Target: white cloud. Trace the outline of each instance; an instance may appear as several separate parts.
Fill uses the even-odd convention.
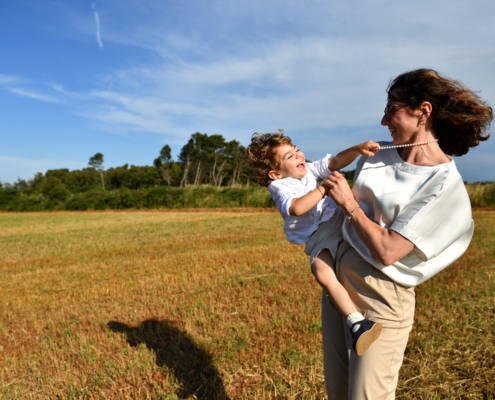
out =
[[[441,67],[449,65],[456,56],[454,49],[445,49],[441,55],[435,55],[435,46],[411,44],[407,51],[399,49],[394,53],[397,60],[393,62],[386,56],[387,46],[371,39],[352,44],[348,39],[332,39],[321,37],[309,37],[290,42],[283,42],[259,49],[255,54],[239,54],[210,62],[205,61],[169,63],[120,71],[107,79],[112,82],[112,91],[91,91],[90,96],[103,101],[101,108],[93,103],[93,110],[85,115],[97,115],[99,121],[117,122],[118,110],[122,111],[122,126],[132,120],[132,129],[149,130],[152,125],[152,132],[167,133],[189,127],[199,129],[231,130],[233,126],[249,127],[270,125],[279,120],[295,129],[310,129],[318,127],[334,128],[340,126],[366,126],[377,122],[385,101],[385,91],[389,78],[413,66],[421,66],[421,60],[428,60],[431,64]],[[418,54],[424,53],[425,57],[418,59]],[[459,49],[466,54],[468,49]]]
[[[79,162],[69,161],[64,161],[49,159],[29,159],[20,157],[2,156],[0,154],[0,164],[2,168],[6,168],[7,165],[16,166],[34,167],[45,168],[49,168],[55,165],[57,168],[65,166],[68,167],[74,166],[78,166],[83,165]]]
[[[379,125],[386,98],[386,89],[389,79],[404,71],[420,67],[431,67],[463,81],[474,90],[484,89],[480,95],[494,105],[495,86],[490,77],[493,61],[485,60],[480,48],[489,43],[474,45],[469,41],[452,44],[448,42],[410,40],[406,46],[392,46],[379,35],[362,36],[357,42],[354,38],[319,35],[302,35],[298,39],[264,43],[248,51],[193,60],[167,58],[158,63],[120,70],[105,79],[113,85],[110,91],[92,91],[89,95],[102,103],[93,102],[85,116],[98,120],[100,129],[153,132],[175,137],[175,142],[183,144],[192,132],[222,133],[227,139],[236,139],[245,144],[254,131],[273,131],[282,127],[303,146],[312,149],[307,155],[310,159],[320,157],[321,146],[315,145],[314,131],[328,134],[326,152],[334,152],[363,140],[389,140],[388,131]],[[477,180],[479,169],[474,154],[463,157],[465,180]],[[490,142],[480,146],[495,150]],[[370,136],[364,138],[360,131],[367,132]],[[495,164],[492,160],[489,164],[495,171]],[[473,73],[473,67],[479,70]]]
[[[20,77],[13,75],[8,75],[0,74],[0,85],[11,84],[19,83],[23,81]]]
[[[66,92],[63,85],[57,84],[56,83],[54,84],[49,85],[52,89],[58,92],[65,93],[66,93]]]
[[[2,156],[0,154],[0,173],[2,177],[3,183],[7,182],[11,183],[15,182],[19,178],[28,179],[34,176],[37,172],[41,172],[45,173],[48,169],[69,168],[80,168],[86,165],[79,162],[59,160],[49,159],[29,159],[20,157]]]
[[[96,26],[96,30],[95,34],[96,36],[96,40],[98,44],[100,49],[104,48],[103,47],[102,38],[101,40],[100,25],[99,17],[98,13],[95,8],[95,4],[93,2],[92,6],[94,10],[94,15]]]
[[[8,89],[13,93],[18,95],[20,96],[27,97],[33,99],[51,103],[57,103],[61,102],[61,99],[51,96],[24,89],[16,87],[9,87]]]
[[[482,90],[481,96],[495,104],[495,81],[491,78],[495,62],[489,51],[495,30],[492,20],[495,3],[478,0],[470,2],[440,0],[435,3],[419,0],[413,8],[406,2],[356,0],[352,3],[317,1],[308,3],[292,0],[238,2],[234,0],[207,2],[110,0],[97,5],[105,24],[105,44],[112,42],[116,57],[103,63],[94,61],[94,69],[83,69],[79,76],[50,85],[53,92],[33,91],[15,88],[17,94],[50,102],[62,101],[72,106],[76,113],[92,121],[98,129],[125,135],[150,132],[166,136],[168,142],[183,144],[194,131],[223,134],[227,138],[246,143],[253,131],[273,131],[280,127],[295,137],[311,159],[319,156],[319,140],[327,141],[330,153],[365,139],[388,139],[388,131],[379,125],[389,79],[404,71],[420,67],[434,68],[464,82],[474,90]],[[72,32],[83,33],[85,41],[94,47],[94,34],[102,49],[99,15],[93,2],[93,17],[84,10],[83,17],[67,18]],[[14,85],[13,77],[0,74],[0,84]],[[490,142],[480,147],[493,148]],[[495,161],[489,164],[495,169]]]
[[[420,0],[417,6],[428,5],[429,13],[411,13],[410,5],[385,1],[372,5],[363,0],[351,5],[316,1],[313,8],[295,1],[252,2],[242,4],[225,1],[189,4],[183,2],[135,1],[112,3],[112,13],[108,15],[108,40],[149,50],[151,58],[107,75],[105,79],[111,87],[106,93],[108,102],[96,113],[98,105],[92,104],[87,116],[96,115],[99,121],[104,121],[106,112],[110,109],[109,123],[116,123],[116,110],[124,111],[121,128],[130,120],[127,112],[144,118],[143,130],[153,124],[153,133],[186,129],[189,123],[227,129],[237,125],[251,125],[256,118],[261,126],[279,118],[300,128],[366,125],[374,122],[383,106],[386,86],[390,78],[405,70],[421,66],[434,67],[464,81],[474,88],[481,88],[495,98],[495,87],[490,78],[492,59],[481,59],[491,45],[490,11],[494,7],[485,2],[467,5],[456,1],[456,8],[444,0],[434,4]],[[139,118],[132,118],[131,130],[138,129]],[[171,125],[164,125],[163,120],[168,112]],[[96,98],[103,100],[99,91],[92,91]],[[457,24],[461,14],[464,24]],[[473,74],[473,65],[479,70]]]

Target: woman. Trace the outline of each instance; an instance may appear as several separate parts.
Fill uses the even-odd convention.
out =
[[[405,73],[392,80],[388,88],[388,101],[381,124],[388,127],[394,143],[381,143],[380,151],[373,157],[362,157],[358,163],[352,192],[342,174],[335,172],[323,183],[330,188],[330,195],[345,211],[348,217],[343,226],[344,241],[340,245],[335,259],[338,276],[364,317],[384,325],[380,337],[363,356],[359,357],[351,350],[352,339],[342,323],[342,319],[326,297],[322,300],[322,316],[325,375],[329,399],[393,399],[408,338],[413,322],[415,302],[414,286],[425,281],[460,257],[468,247],[474,230],[470,202],[461,177],[451,156],[461,156],[490,136],[487,131],[493,116],[492,109],[473,92],[458,82],[441,77],[433,70],[421,69]]]

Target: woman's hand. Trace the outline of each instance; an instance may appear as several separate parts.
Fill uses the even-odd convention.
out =
[[[350,187],[345,177],[340,173],[334,170],[322,183],[329,188],[328,195],[340,206],[349,214],[353,209],[359,206],[355,199]]]
[[[414,249],[414,244],[399,234],[392,230],[384,228],[368,218],[355,199],[353,194],[344,176],[338,172],[332,172],[322,183],[329,188],[328,195],[338,204],[343,208],[348,216],[354,209],[356,212],[352,214],[352,224],[357,234],[364,244],[383,265],[391,265],[403,257]]]

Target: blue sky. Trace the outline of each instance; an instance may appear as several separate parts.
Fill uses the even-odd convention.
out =
[[[495,54],[493,50],[495,2],[478,0],[468,2],[459,0],[402,2],[383,0],[328,1],[230,0],[125,0],[84,1],[66,0],[5,0],[0,3],[0,33],[2,40],[0,51],[0,183],[31,178],[35,172],[58,168],[78,169],[86,166],[90,157],[99,151],[105,155],[105,168],[129,164],[150,166],[164,144],[170,144],[174,158],[193,132],[221,134],[229,140],[235,139],[246,145],[253,132],[272,132],[281,127],[311,160],[367,140],[390,140],[388,130],[380,125],[389,80],[402,72],[420,67],[433,68],[448,76],[462,81],[493,106],[495,102]],[[495,180],[494,137],[455,161],[465,181]]]

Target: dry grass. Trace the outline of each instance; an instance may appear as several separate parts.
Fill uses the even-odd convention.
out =
[[[325,398],[323,378],[319,316],[320,291],[314,282],[301,247],[286,244],[279,214],[248,211],[241,212],[133,212],[0,214],[0,396],[5,399],[161,399],[188,398],[229,399],[320,399]],[[494,312],[495,216],[494,212],[476,211],[476,237],[467,254],[453,266],[418,288],[416,320],[401,375],[398,399],[495,398]]]
[[[486,183],[474,183],[465,185],[470,198],[471,203],[473,206],[484,207],[495,206],[495,182],[488,182]]]

